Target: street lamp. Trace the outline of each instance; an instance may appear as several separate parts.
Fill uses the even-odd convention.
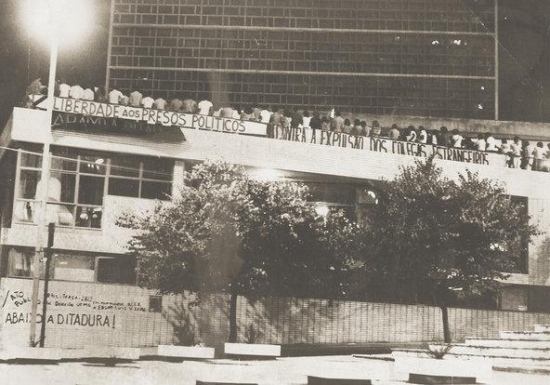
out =
[[[48,133],[45,137],[43,147],[40,188],[36,197],[40,203],[37,218],[37,231],[33,269],[33,284],[31,304],[31,321],[29,339],[30,346],[36,346],[36,327],[40,274],[40,257],[43,253],[43,246],[47,214],[48,186],[50,170],[50,147],[52,142],[51,127],[53,112],[58,50],[58,43],[62,38],[63,44],[77,41],[87,28],[91,26],[90,18],[93,14],[92,7],[93,0],[27,0],[22,2],[21,13],[23,22],[31,35],[46,41],[50,48],[50,59],[46,113]],[[43,318],[41,322],[47,322]]]

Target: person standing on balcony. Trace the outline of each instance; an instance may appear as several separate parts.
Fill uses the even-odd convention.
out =
[[[339,111],[335,111],[334,113],[334,117],[330,123],[330,130],[336,132],[342,132],[343,130],[344,124],[344,120],[341,116],[340,112]]]
[[[82,99],[83,94],[84,92],[84,90],[80,85],[76,84],[78,85],[74,85],[70,88],[69,97],[73,99],[78,100]]]
[[[528,140],[524,140],[526,141],[523,141],[522,156],[522,163],[521,168],[527,170],[531,170],[533,165],[533,156],[534,146]]]
[[[183,106],[183,105],[182,101],[178,98],[175,98],[171,100],[170,105],[170,110],[176,112],[180,112]]]
[[[304,110],[303,113],[303,121],[302,126],[305,127],[310,127],[311,118],[308,110]]]
[[[93,90],[89,87],[88,87],[83,91],[82,96],[82,100],[93,101],[95,98],[95,94]]]
[[[291,121],[290,126],[293,128],[303,127],[302,126],[304,122],[304,119],[301,113],[295,108],[294,108],[291,113]]]
[[[272,107],[268,106],[267,106],[261,110],[260,114],[261,118],[261,122],[266,124],[270,122],[273,111]]]
[[[346,134],[351,135],[353,130],[353,125],[352,127],[351,122],[347,117],[344,121],[343,132]]]
[[[130,100],[129,96],[123,94],[121,97],[120,102],[120,104],[125,106],[129,106]]]
[[[381,133],[381,127],[380,123],[376,120],[374,120],[372,124],[372,128],[370,132],[370,136],[375,137],[380,137]]]
[[[440,129],[440,139],[442,140],[438,141],[438,142],[440,146],[448,147],[452,147],[451,144],[451,134],[446,126],[442,126]]]
[[[112,89],[108,94],[108,99],[109,103],[114,104],[119,104],[123,95],[122,92],[116,89]]]
[[[486,147],[486,151],[490,151],[494,152],[498,151],[496,139],[494,137],[490,132],[487,132],[485,135]]]
[[[59,97],[68,98],[69,96],[70,89],[71,87],[66,83],[64,79],[62,79],[60,84],[59,87]]]
[[[425,144],[427,144],[428,140],[428,136],[427,132],[423,126],[419,126],[418,131],[418,143]]]
[[[154,99],[148,95],[141,100],[141,104],[143,107],[144,108],[150,109],[152,108],[154,103]]]
[[[520,168],[521,162],[522,148],[519,136],[515,136],[513,141],[510,145],[511,167],[514,168]]]
[[[458,129],[454,129],[452,130],[451,143],[452,147],[457,148],[462,148],[462,144],[463,138],[460,133]]]
[[[319,111],[315,110],[314,110],[312,114],[312,116],[309,122],[309,127],[315,130],[319,129],[319,131],[322,127],[322,122],[321,120]]]
[[[206,99],[204,99],[200,101],[197,106],[198,108],[198,114],[205,115],[212,115],[213,105],[213,103]]]
[[[486,143],[484,134],[480,133],[478,136],[475,146],[475,149],[478,151],[486,151]]]
[[[167,102],[165,99],[158,97],[160,98],[155,99],[154,103],[154,107],[158,110],[163,110],[166,108]]]
[[[135,90],[129,94],[129,105],[133,107],[139,107],[141,106],[141,102],[143,97],[142,93],[137,90]]]
[[[539,141],[536,145],[532,152],[533,158],[533,167],[532,169],[536,171],[541,171],[542,161],[544,159],[545,151],[543,143]]]
[[[388,136],[389,134],[389,139],[392,140],[396,141],[399,140],[400,136],[400,132],[398,127],[397,124],[393,123],[391,127]]]
[[[194,100],[190,98],[187,98],[183,100],[183,112],[186,113],[195,114],[197,110],[197,102]]]

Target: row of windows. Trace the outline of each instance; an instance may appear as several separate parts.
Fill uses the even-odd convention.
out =
[[[247,27],[270,28],[300,28],[333,29],[385,30],[422,31],[443,31],[493,33],[492,23],[482,23],[479,18],[470,15],[466,18],[455,20],[429,20],[421,16],[417,19],[386,19],[382,16],[376,17],[372,15],[365,19],[343,20],[334,19],[320,21],[307,18],[294,18],[256,17],[189,15],[115,15],[114,22],[118,24],[142,24],[175,25],[194,25]]]
[[[267,4],[263,3],[228,1],[195,0],[191,2],[176,2],[172,5],[156,5],[149,2],[145,5],[119,3],[115,5],[115,23],[155,23],[178,24],[218,24],[270,26],[268,22],[287,24],[295,24],[299,20],[300,26],[314,28],[361,28],[364,21],[381,20],[414,21],[415,17],[410,14],[418,14],[418,20],[442,21],[442,28],[448,29],[448,22],[464,22],[465,30],[484,31],[491,27],[494,11],[494,4],[491,0],[482,5],[478,0],[473,8],[459,0],[413,1],[368,0],[354,1],[299,1],[288,5],[278,2]]]
[[[446,34],[435,31],[428,33],[412,33],[369,31],[318,31],[260,30],[221,28],[204,29],[195,27],[175,28],[116,27],[113,42],[115,46],[126,45],[142,48],[147,46],[156,47],[184,47],[188,38],[191,43],[193,38],[199,39],[198,46],[216,48],[237,43],[231,40],[244,40],[255,43],[259,48],[273,42],[287,42],[291,49],[323,49],[328,44],[342,44],[350,50],[360,50],[369,48],[373,45],[382,47],[375,50],[400,49],[433,49],[450,46],[457,50],[466,50],[471,47],[478,48],[485,48],[493,44],[493,35]],[[464,44],[454,45],[457,40]],[[441,43],[436,47],[434,42]]]
[[[92,228],[101,228],[103,213],[103,199],[105,195],[112,195],[153,199],[168,199],[171,189],[173,161],[165,159],[132,157],[79,151],[60,148],[55,148],[51,163],[51,170],[48,182],[48,194],[47,213],[48,221],[61,226],[68,226]],[[43,185],[41,178],[41,156],[21,151],[19,155],[19,164],[16,185],[16,201],[14,211],[14,221],[36,223],[40,206],[39,201]]]
[[[221,93],[227,95],[230,102],[241,106],[282,105],[293,105],[323,109],[334,107],[346,112],[382,115],[396,113],[421,116],[443,116],[461,118],[492,119],[494,115],[494,82],[486,80],[451,79],[372,78],[365,77],[253,74],[235,74],[225,73],[219,74],[216,82],[209,81],[212,74],[204,72],[139,71],[125,70],[111,70],[111,82],[117,89],[130,90],[135,87],[153,95],[168,98],[185,96],[194,98],[215,100],[215,96]],[[128,80],[145,78],[148,80]]]
[[[52,256],[51,269],[49,273],[50,279],[57,280],[87,282],[126,284],[136,284],[136,261],[134,257],[128,256],[113,256],[82,253],[56,252]],[[11,247],[7,253],[7,268],[6,275],[9,277],[32,277],[34,268],[33,260],[34,252],[32,249]],[[44,279],[44,265],[41,265],[41,278]]]
[[[115,5],[115,12],[146,13],[155,13],[194,12],[198,9],[219,8],[227,9],[232,8],[244,8],[254,13],[259,9],[265,12],[280,12],[280,8],[287,12],[297,12],[301,10],[338,11],[348,10],[357,12],[363,10],[426,10],[452,12],[459,12],[468,9],[468,3],[477,3],[478,10],[491,10],[494,6],[494,0],[475,0],[471,1],[449,0],[340,0],[337,4],[332,0],[156,0],[116,0]]]

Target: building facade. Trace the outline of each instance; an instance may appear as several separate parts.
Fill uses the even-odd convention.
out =
[[[326,110],[333,108],[351,114],[429,116],[451,118],[498,119],[498,45],[497,0],[468,1],[452,0],[346,0],[337,2],[329,0],[196,0],[140,1],[113,0],[108,65],[108,86],[126,91],[137,89],[157,97],[187,97],[213,100],[216,105],[229,104],[242,107],[266,105]]]
[[[507,168],[505,155],[462,149],[451,149],[422,144],[392,141],[386,138],[352,137],[342,133],[314,132],[308,129],[278,130],[268,137],[266,124],[216,117],[55,98],[53,125],[48,124],[48,114],[42,110],[16,108],[1,137],[1,157],[2,187],[0,278],[1,317],[0,332],[5,343],[24,344],[28,339],[34,258],[37,236],[37,222],[42,196],[42,145],[51,142],[51,155],[46,206],[46,221],[57,224],[52,255],[49,329],[57,337],[50,343],[56,346],[76,347],[88,344],[114,344],[120,346],[152,346],[173,341],[177,324],[170,315],[178,303],[174,296],[160,296],[156,293],[136,287],[135,260],[127,254],[128,241],[135,233],[118,225],[117,221],[125,212],[138,213],[154,209],[157,202],[167,201],[182,183],[184,171],[198,162],[218,158],[247,167],[252,174],[269,170],[280,177],[310,183],[317,204],[342,207],[358,217],[370,203],[368,190],[380,180],[396,174],[401,166],[413,164],[416,159],[434,154],[445,175],[452,178],[468,169],[505,184],[508,193],[526,204],[531,218],[542,231],[529,246],[522,273],[513,273],[506,282],[498,303],[499,312],[478,313],[463,309],[454,310],[455,338],[463,338],[464,334],[491,336],[504,328],[524,327],[531,323],[546,322],[550,308],[547,300],[550,284],[550,253],[548,237],[550,201],[547,192],[550,187],[550,173]],[[272,332],[265,340],[288,343],[311,342],[339,342],[319,334],[298,333],[311,319],[297,318],[290,334],[274,325],[266,314],[276,310],[283,321],[293,319],[288,306],[320,306],[334,312],[325,302],[269,299],[264,306],[276,306],[262,311],[242,299],[241,332],[252,319],[246,318],[255,312]],[[409,329],[417,313],[429,312],[428,322],[438,319],[438,308],[410,307],[395,305],[366,305],[364,314],[357,306],[356,323],[348,325],[346,342],[356,342],[365,330],[357,328],[365,317],[374,317],[379,306],[394,310],[383,311],[371,327],[391,322],[404,337],[418,332]],[[216,323],[204,327],[209,333],[202,338],[214,343],[226,327],[224,312],[207,306],[198,316]],[[494,324],[470,323],[471,317],[494,317]],[[378,330],[370,336],[395,341],[394,334]],[[417,339],[437,339],[439,334],[426,325],[433,333],[419,333]],[[385,320],[387,314],[400,314],[400,322]],[[339,327],[322,318],[324,329]],[[335,319],[350,316],[339,312]],[[48,239],[44,227],[42,241]],[[344,301],[337,309],[346,309]]]

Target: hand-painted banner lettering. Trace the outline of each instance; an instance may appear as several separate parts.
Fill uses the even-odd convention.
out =
[[[334,147],[349,148],[386,153],[425,157],[435,156],[435,158],[440,159],[471,163],[489,165],[506,166],[507,159],[506,155],[492,152],[484,152],[459,148],[450,148],[428,144],[412,142],[396,141],[382,138],[355,136],[343,133],[320,130],[316,130],[308,128],[293,128],[275,127],[273,130],[273,136],[275,139],[324,145]]]
[[[128,106],[118,105],[82,100],[78,100],[56,97],[54,103],[54,111],[67,114],[73,114],[87,117],[91,122],[94,118],[117,119],[123,119],[129,121],[144,122],[150,125],[159,125],[169,127],[177,127],[191,129],[195,129],[261,136],[266,136],[266,125],[262,123],[249,121],[243,121],[235,119],[178,112],[145,108],[139,108]]]

